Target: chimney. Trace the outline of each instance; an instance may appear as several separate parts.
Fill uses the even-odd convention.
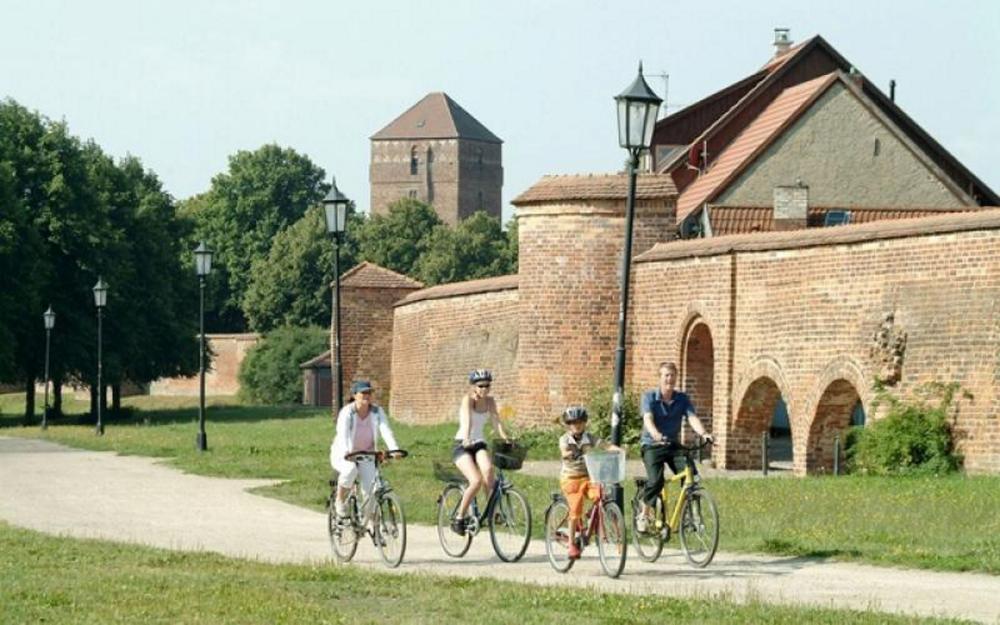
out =
[[[774,39],[773,44],[775,51],[774,57],[776,58],[781,56],[788,52],[792,44],[789,34],[791,30],[788,28],[776,27],[774,30]]]
[[[776,186],[773,190],[773,231],[805,229],[807,225],[808,202],[809,188],[798,179],[795,185],[787,186]]]

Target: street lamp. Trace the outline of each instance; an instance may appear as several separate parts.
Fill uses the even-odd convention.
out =
[[[640,153],[649,148],[661,100],[651,89],[644,79],[640,61],[638,75],[631,85],[615,98],[617,104],[619,145],[628,150],[628,189],[625,220],[625,237],[621,269],[620,303],[618,337],[616,356],[611,437],[612,444],[621,445],[621,424],[623,416],[625,358],[625,343],[634,214],[635,210],[635,189]],[[615,501],[622,507],[623,494],[620,485],[614,488]]]
[[[207,437],[205,431],[205,357],[206,351],[204,321],[204,301],[205,279],[210,273],[213,253],[202,240],[194,251],[196,273],[199,280],[200,304],[199,312],[200,328],[200,344],[199,357],[200,379],[199,410],[199,431],[196,438],[196,448],[202,452],[207,450]]]
[[[41,429],[47,429],[47,418],[49,411],[49,375],[50,335],[55,323],[55,314],[50,304],[47,310],[43,314],[43,319],[46,332],[45,369],[45,395],[44,406]]]
[[[100,276],[98,281],[93,288],[94,299],[97,310],[98,327],[97,374],[97,383],[96,387],[97,395],[97,419],[95,431],[98,436],[104,435],[104,427],[102,421],[103,385],[102,384],[102,312],[107,302],[108,286]]]
[[[350,200],[342,193],[338,189],[333,178],[331,189],[323,201],[325,219],[328,233],[333,235],[335,248],[334,281],[334,342],[335,410],[339,411],[343,404],[342,364],[341,359],[341,325],[339,267],[339,253],[342,237],[346,229],[347,211]]]

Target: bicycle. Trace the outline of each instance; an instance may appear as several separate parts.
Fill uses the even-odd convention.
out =
[[[707,441],[695,446],[677,445],[677,449],[685,458],[685,469],[666,480],[657,500],[652,518],[647,520],[646,527],[640,531],[640,517],[643,513],[641,503],[641,495],[646,483],[646,478],[635,478],[637,490],[631,502],[633,512],[632,519],[633,543],[641,559],[648,562],[655,562],[661,554],[664,544],[669,541],[672,534],[679,534],[681,546],[689,563],[698,568],[704,568],[711,562],[717,550],[719,537],[719,516],[716,504],[701,482],[694,459],[694,453],[708,445]],[[667,494],[669,484],[680,482],[679,493],[667,519],[665,503],[669,501]],[[666,445],[665,441],[653,445]]]
[[[470,547],[472,540],[484,526],[488,526],[492,545],[497,556],[504,562],[516,562],[524,555],[529,543],[531,532],[531,518],[530,507],[526,499],[506,476],[503,470],[516,470],[522,467],[526,449],[512,445],[498,448],[494,443],[493,460],[496,471],[495,485],[481,510],[476,498],[471,501],[464,531],[460,533],[452,529],[452,521],[459,507],[467,484],[460,478],[436,465],[435,472],[438,478],[447,482],[437,501],[437,532],[441,546],[446,555],[455,558],[463,557]]]
[[[357,482],[353,485],[346,501],[347,513],[346,517],[338,518],[335,509],[337,480],[330,480],[332,492],[328,502],[328,530],[334,554],[338,562],[346,563],[352,559],[356,552],[359,540],[366,534],[370,536],[382,560],[390,568],[398,567],[402,561],[406,547],[406,526],[404,512],[399,498],[382,474],[379,468],[387,455],[404,458],[409,454],[404,450],[393,450],[392,452],[368,451],[359,451],[346,454],[345,459],[358,463],[370,461],[375,463],[375,478],[370,495],[359,505]]]
[[[627,552],[626,526],[623,513],[601,481],[593,480],[598,489],[598,500],[590,505],[585,524],[578,520],[576,539],[581,550],[589,544],[591,539],[596,537],[600,564],[605,574],[612,578],[618,578],[624,569]],[[562,492],[554,492],[550,503],[545,513],[545,540],[546,552],[550,563],[557,572],[564,573],[569,571],[575,561],[568,556],[569,544],[569,505]],[[597,455],[592,453],[585,456],[592,479],[601,471],[591,470],[590,458]]]

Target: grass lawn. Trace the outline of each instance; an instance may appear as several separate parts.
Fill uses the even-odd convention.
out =
[[[752,603],[741,606],[724,600],[647,598],[534,586],[491,580],[470,580],[411,574],[394,575],[355,567],[284,565],[271,565],[206,554],[184,553],[97,541],[53,537],[0,524],[0,622],[7,623],[310,623],[447,623],[467,621],[473,612],[477,624],[592,623],[631,623],[688,622],[730,624],[757,623],[819,624],[866,623],[942,623],[955,621],[892,616],[882,613],[788,607]]]
[[[709,480],[706,484],[719,503],[722,531],[719,549],[838,558],[880,564],[958,571],[969,570],[1000,574],[1000,476],[958,476],[942,478],[869,478],[855,477],[788,479]],[[327,409],[276,406],[260,407],[234,405],[230,398],[213,398],[207,425],[209,452],[200,455],[194,448],[196,411],[191,398],[136,397],[124,402],[138,409],[123,422],[108,421],[105,437],[95,437],[91,426],[56,423],[45,432],[20,426],[21,419],[10,414],[0,417],[0,434],[45,438],[78,447],[173,459],[169,462],[186,471],[210,476],[278,478],[288,481],[258,492],[317,510],[323,510],[329,490],[328,446],[334,428]],[[393,425],[398,438],[413,456],[389,466],[385,473],[402,497],[411,522],[433,524],[436,497],[442,487],[433,475],[433,462],[448,463],[449,445],[455,424],[432,426]],[[537,533],[551,491],[557,488],[556,480],[513,474],[514,483],[530,498]],[[554,457],[555,437],[540,437],[531,457]],[[0,396],[0,410],[11,412],[17,396]],[[68,423],[80,420],[70,415]]]

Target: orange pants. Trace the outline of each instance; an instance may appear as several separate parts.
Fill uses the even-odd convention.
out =
[[[588,477],[579,477],[575,478],[563,478],[560,482],[560,487],[567,501],[569,509],[569,520],[576,520],[581,519],[583,515],[583,508],[585,499],[596,502],[599,496],[599,489],[597,484],[591,483]]]

